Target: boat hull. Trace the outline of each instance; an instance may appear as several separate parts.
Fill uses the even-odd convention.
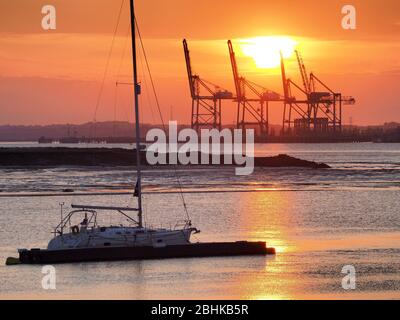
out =
[[[97,248],[88,248],[57,250],[44,250],[38,249],[24,250],[19,252],[19,259],[21,264],[45,264],[68,263],[107,261],[130,260],[155,259],[182,258],[205,257],[228,256],[260,255],[275,254],[275,250],[267,247],[265,242],[225,242],[221,243],[201,243],[160,247],[147,246],[137,247],[119,247]]]

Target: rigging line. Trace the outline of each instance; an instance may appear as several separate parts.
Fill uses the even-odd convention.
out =
[[[122,68],[128,46],[127,45],[129,41],[128,41],[130,37],[130,24],[128,24],[128,26],[126,34],[126,38],[123,51],[118,69],[117,76],[116,74],[117,80],[118,81],[122,76]],[[128,102],[128,106],[126,106],[122,105],[122,110],[125,114],[125,117],[129,123],[130,119],[130,113],[131,107],[130,109],[131,103],[131,95],[129,95]]]
[[[124,46],[121,58],[118,69],[116,77],[117,77],[117,81],[121,76],[121,72],[123,63],[125,58],[127,47],[128,42],[130,33],[130,24],[129,24],[127,29],[126,36],[124,44]]]
[[[157,93],[156,92],[155,85],[153,79],[148,61],[147,56],[142,39],[140,31],[136,17],[135,18],[135,23],[137,32],[139,37],[140,43],[143,53],[144,58],[146,63],[146,65],[150,80],[154,96],[155,96],[156,103],[161,121],[165,131],[166,128],[165,125],[161,111],[160,105]]]
[[[118,87],[116,84],[114,94],[114,111],[113,128],[113,135],[115,138],[116,134],[116,127],[117,113],[118,95]]]
[[[115,41],[116,36],[120,22],[122,11],[125,0],[122,0],[118,15],[117,22],[113,35],[112,41],[110,47],[107,58],[105,69],[103,75],[102,81],[99,92],[96,102],[94,116],[94,122],[96,122],[96,119],[99,106],[104,87],[106,78],[108,71],[112,53]]]
[[[152,120],[155,124],[155,117],[151,101],[150,97],[149,90],[147,82],[145,75],[145,69],[143,60],[142,55],[143,55],[142,51],[139,51],[139,59],[141,64],[142,72],[142,77],[141,77],[143,81],[145,86],[146,98],[148,106],[150,110]]]
[[[113,133],[115,136],[117,115],[118,99],[118,79],[119,79],[121,75],[121,71],[125,56],[127,47],[130,29],[130,27],[128,24],[128,29],[127,31],[125,40],[119,65],[116,75],[116,84],[114,94],[114,124]],[[129,122],[129,115],[127,118]]]
[[[166,132],[166,127],[163,118],[157,93],[150,68],[145,49],[141,35],[138,23],[136,18],[136,16],[134,20],[135,22],[136,28],[139,38],[141,47],[142,47],[143,54],[146,64],[147,69],[149,76],[152,88],[159,114],[162,125],[165,132]],[[187,219],[188,220],[190,220],[190,215],[189,215],[181,184],[180,179],[177,173],[176,165],[174,165],[174,171],[180,192],[179,191]]]

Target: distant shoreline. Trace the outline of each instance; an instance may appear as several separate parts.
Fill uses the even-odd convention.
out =
[[[277,136],[273,136],[263,137],[255,136],[254,141],[256,143],[265,143],[278,144],[285,143],[292,144],[313,143],[311,144],[320,143],[352,143],[375,142],[400,142],[396,140],[394,141],[380,141],[375,139],[355,136]],[[101,144],[115,145],[122,144],[135,144],[136,140],[134,138],[124,137],[103,137],[99,138],[64,138],[58,139],[46,138],[35,140],[16,140],[12,141],[6,140],[0,140],[0,143],[34,143],[47,145],[53,145],[62,147],[65,145],[94,144],[92,145]],[[141,139],[141,143],[146,143],[145,138]]]
[[[42,167],[82,166],[95,167],[107,166],[109,167],[128,166],[136,166],[136,161],[135,150],[116,148],[66,148],[44,147],[26,147],[22,148],[14,147],[12,148],[0,148],[0,167]],[[279,155],[270,157],[262,157],[258,156],[254,158],[254,163],[255,167],[298,167],[320,169],[330,168],[327,164],[304,160],[284,155]],[[146,158],[146,152],[141,151],[141,162],[143,166],[151,167]],[[212,164],[208,166],[231,166],[236,164],[234,160],[232,165],[216,164]],[[201,163],[200,158],[203,156],[197,152],[198,163]],[[157,165],[157,167],[168,167],[172,165]],[[223,163],[223,154],[220,157],[220,163]],[[212,163],[211,155],[208,155],[210,160],[209,163]],[[190,165],[190,167],[196,167],[196,165]],[[166,154],[167,160],[170,155]],[[182,164],[177,166],[183,167]],[[197,166],[205,166],[203,164]]]
[[[91,122],[76,124],[23,125],[0,125],[0,139],[4,142],[14,141],[25,142],[50,142],[48,141],[71,142],[76,143],[80,141],[84,143],[95,141],[95,142],[124,143],[132,143],[135,139],[135,135],[134,124],[126,121],[105,121],[103,122]],[[294,127],[284,135],[281,135],[282,125],[278,124],[269,124],[270,131],[268,136],[255,136],[256,142],[265,143],[333,143],[358,142],[400,142],[400,123],[396,122],[388,122],[383,124],[367,125],[343,125],[342,132],[322,131],[299,131],[298,133]],[[163,124],[155,124],[143,123],[141,126],[141,136],[145,137],[147,132],[151,129],[157,128],[162,129]],[[222,129],[234,130],[237,125],[230,124],[222,125]],[[178,130],[190,128],[190,124],[183,123],[178,125]]]

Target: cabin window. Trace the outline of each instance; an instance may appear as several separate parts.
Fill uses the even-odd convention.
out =
[[[100,230],[102,232],[106,231],[106,227],[101,227]]]
[[[111,243],[107,242],[108,243],[104,243],[104,246],[111,246]]]
[[[163,240],[162,239],[158,239],[157,242],[157,243],[161,243]]]

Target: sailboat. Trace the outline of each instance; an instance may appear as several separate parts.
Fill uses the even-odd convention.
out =
[[[275,252],[272,247],[268,249],[265,242],[248,242],[194,243],[190,242],[191,235],[200,232],[197,228],[193,227],[191,221],[187,219],[170,229],[161,228],[155,229],[146,227],[143,222],[142,197],[142,178],[140,152],[140,119],[139,106],[140,84],[138,83],[136,53],[136,38],[134,0],[130,0],[131,31],[132,43],[133,74],[135,112],[136,152],[137,180],[134,193],[138,200],[137,207],[121,207],[72,204],[72,210],[64,217],[61,212],[61,220],[54,230],[54,237],[50,240],[46,249],[19,249],[19,258],[8,258],[6,264],[15,264],[19,263],[32,264],[76,262],[142,259],[191,257],[266,254]],[[110,211],[123,215],[129,222],[129,226],[99,226],[97,216],[99,212]],[[73,224],[78,214],[83,220],[78,224]],[[130,216],[131,212],[137,212],[137,219]]]

